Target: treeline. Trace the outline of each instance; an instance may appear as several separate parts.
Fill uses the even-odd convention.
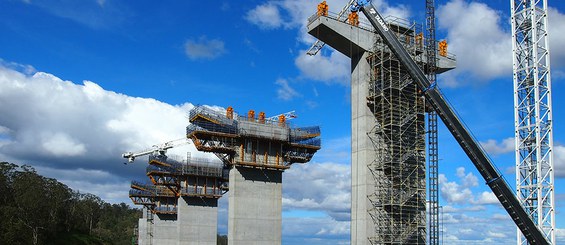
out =
[[[65,185],[52,178],[47,178],[40,175],[30,166],[25,165],[21,166],[5,162],[0,162],[0,244],[131,244],[136,224],[141,214],[141,210],[129,208],[125,203],[117,204],[106,203],[96,195],[74,191]]]

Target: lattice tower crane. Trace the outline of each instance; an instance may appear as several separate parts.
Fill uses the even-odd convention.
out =
[[[547,0],[511,0],[511,19],[512,33],[515,130],[516,194],[520,204],[527,212],[551,244],[555,244],[555,212],[554,183],[553,138],[550,55],[548,38]],[[527,238],[518,232],[517,238],[518,244],[528,244]]]

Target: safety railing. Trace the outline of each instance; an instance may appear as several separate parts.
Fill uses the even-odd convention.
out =
[[[311,139],[295,140],[291,140],[291,142],[292,144],[308,146],[321,147],[321,139],[319,138],[309,138]]]

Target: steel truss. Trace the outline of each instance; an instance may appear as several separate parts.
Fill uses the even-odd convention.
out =
[[[515,116],[515,143],[516,165],[516,194],[519,202],[550,243],[555,245],[554,192],[554,184],[551,93],[550,64],[547,25],[547,0],[511,0],[511,12],[513,59],[514,102]],[[518,229],[517,240],[519,244],[529,244]]]

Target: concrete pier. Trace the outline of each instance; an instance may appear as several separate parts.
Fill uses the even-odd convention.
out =
[[[239,245],[250,244],[261,245],[281,244],[282,222],[282,171],[241,167],[234,166],[230,171],[229,192],[228,237],[229,244]]]
[[[177,219],[176,215],[172,214],[154,214],[153,225],[153,235],[152,244],[167,245],[177,245],[178,241],[177,240],[178,236],[177,231]]]
[[[423,138],[424,130],[419,129],[424,117],[418,117],[423,110],[416,110],[414,95],[416,90],[413,85],[404,87],[398,84],[410,82],[402,72],[402,66],[396,62],[377,34],[366,25],[352,26],[334,16],[312,16],[307,26],[309,33],[338,51],[351,58],[351,115],[352,119],[351,144],[352,153],[351,160],[351,244],[417,244],[425,243],[425,225],[425,175],[422,171],[426,154],[420,154],[424,148],[419,140]],[[393,26],[417,56],[419,63],[425,63],[427,58],[419,49],[423,45],[418,45],[414,31],[402,25]],[[398,98],[390,96],[386,99],[395,98],[394,102],[401,101],[410,108],[402,109],[400,103],[379,107],[385,99],[377,100],[377,95],[388,95],[396,90]],[[437,73],[446,71],[455,67],[455,60],[439,56]],[[398,140],[401,131],[405,133],[402,140]],[[408,147],[404,147],[405,141],[411,141]],[[389,120],[377,123],[382,117]],[[411,118],[403,114],[416,115]],[[388,126],[392,121],[396,126]],[[407,156],[402,159],[396,155]],[[383,55],[375,58],[377,53]],[[405,150],[399,153],[399,149]]]
[[[204,107],[195,107],[189,114],[191,124],[187,128],[187,137],[191,139],[198,150],[216,153],[224,163],[225,167],[229,169],[229,189],[228,240],[230,244],[242,245],[255,244],[275,245],[281,244],[282,230],[282,172],[295,163],[307,163],[320,148],[320,130],[318,126],[304,127],[299,128],[291,127],[285,122],[287,116],[283,115],[277,116],[278,120],[267,119],[264,112],[259,112],[259,117],[255,118],[255,111],[251,110],[247,113],[247,117],[234,116],[233,108],[229,107],[224,113]]]
[[[146,223],[148,223],[147,218],[147,214],[148,210],[145,206],[142,210],[143,214],[142,213],[142,218],[139,219],[138,224],[138,245],[141,245],[150,244],[148,236],[149,232],[147,230],[152,228],[151,226]]]
[[[218,198],[192,197],[185,197],[187,196],[178,198],[178,218],[177,222],[178,244],[183,245],[195,245],[199,244],[206,245],[217,245],[217,230]]]

